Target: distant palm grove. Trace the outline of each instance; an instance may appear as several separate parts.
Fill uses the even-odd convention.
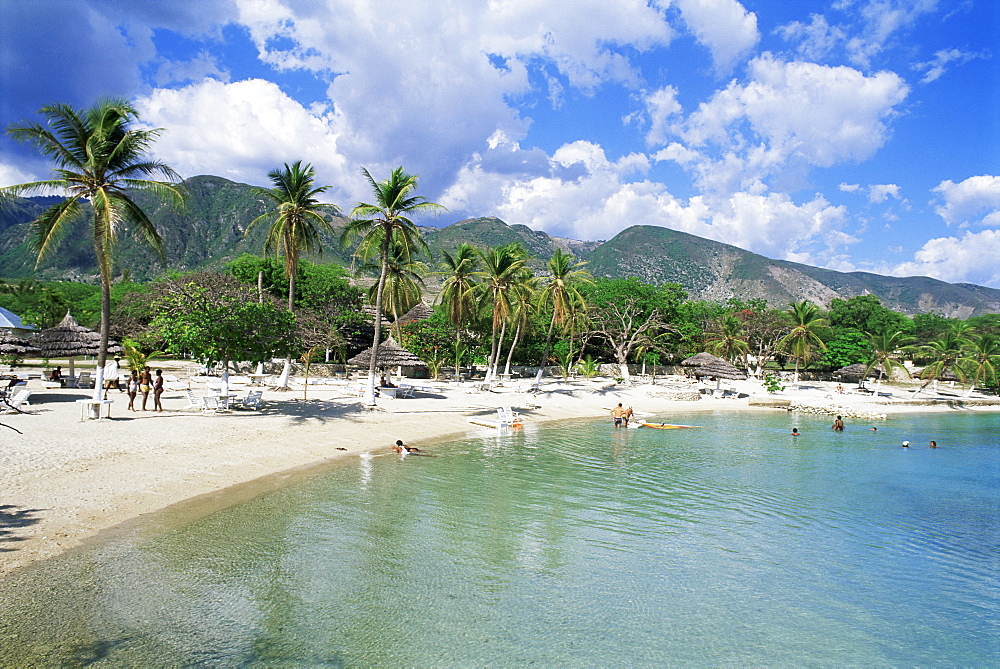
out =
[[[635,278],[592,278],[585,263],[559,248],[547,259],[534,257],[521,243],[481,248],[461,242],[433,257],[411,216],[444,208],[418,195],[418,178],[399,167],[381,180],[364,169],[373,199],[351,206],[348,224],[336,235],[355,261],[349,266],[311,263],[301,257],[321,250],[322,233],[333,233],[328,214],[338,209],[319,200],[329,186],[316,183],[312,166],[300,160],[271,170],[271,188],[259,190],[268,211],[245,224],[247,230],[268,226],[261,255],[240,255],[221,271],[163,275],[159,280],[137,283],[115,255],[119,236],[126,233],[161,251],[161,235],[133,197],[141,191],[182,208],[184,193],[173,170],[147,156],[159,131],[135,129],[136,111],[123,100],[105,100],[84,111],[57,104],[42,110],[45,123],[21,123],[7,130],[17,139],[33,144],[56,165],[51,179],[2,189],[2,198],[61,189],[68,196],[53,203],[33,224],[31,240],[40,259],[56,251],[65,225],[86,216],[100,274],[100,285],[27,279],[0,281],[0,304],[38,327],[52,327],[70,310],[81,323],[100,328],[104,340],[98,371],[111,338],[145,354],[161,351],[215,362],[268,360],[275,357],[308,362],[329,360],[343,362],[362,349],[380,345],[388,336],[426,362],[431,374],[454,373],[471,364],[486,368],[487,378],[527,368],[540,379],[542,372],[593,375],[604,362],[624,381],[640,366],[652,370],[706,350],[759,377],[777,370],[830,372],[855,363],[890,374],[917,374],[926,383],[943,380],[996,389],[1000,350],[1000,314],[986,314],[960,320],[929,312],[909,317],[884,306],[872,295],[832,300],[827,309],[804,300],[776,310],[761,299],[690,300],[679,283],[652,285]],[[376,372],[374,355],[367,371],[372,402]]]

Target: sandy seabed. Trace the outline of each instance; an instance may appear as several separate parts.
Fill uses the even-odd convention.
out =
[[[814,383],[768,396],[754,380],[728,384],[741,394],[737,399],[698,395],[698,385],[681,379],[621,387],[609,380],[562,382],[546,379],[539,392],[528,392],[528,380],[485,391],[444,383],[417,381],[427,389],[408,399],[380,398],[374,410],[347,392],[346,383],[279,391],[265,388],[263,410],[214,413],[188,407],[185,391],[167,391],[163,397],[164,412],[127,411],[128,397],[111,389],[111,418],[82,421],[79,400],[91,397],[93,390],[47,389],[36,379],[28,383],[33,393],[26,413],[0,415],[0,450],[0,577],[34,561],[61,553],[120,523],[200,496],[221,507],[311,472],[318,466],[369,452],[386,453],[397,438],[416,446],[487,428],[470,424],[469,418],[497,419],[497,407],[513,407],[526,423],[574,418],[609,418],[608,409],[620,402],[641,412],[659,415],[705,410],[776,411],[780,408],[756,406],[758,400],[787,400],[822,411],[886,414],[915,411],[1000,410],[996,398],[962,401],[956,395],[917,402],[904,399],[909,393],[896,388],[892,398],[836,393],[835,384]],[[203,396],[206,387],[182,376],[181,381]],[[669,399],[676,392],[702,398],[697,401]]]

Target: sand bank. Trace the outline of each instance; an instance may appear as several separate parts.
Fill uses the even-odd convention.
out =
[[[540,393],[523,392],[527,381],[483,393],[470,388],[428,383],[432,390],[407,399],[381,399],[377,410],[367,409],[342,386],[310,387],[304,400],[302,390],[284,391],[265,390],[265,409],[255,412],[208,413],[184,408],[188,403],[182,392],[165,392],[163,413],[127,411],[127,396],[111,390],[111,419],[81,420],[78,399],[89,397],[91,390],[44,389],[39,381],[29,382],[33,392],[29,414],[1,416],[0,421],[23,433],[0,427],[0,575],[71,548],[101,531],[138,516],[166,508],[181,501],[266,477],[369,452],[385,452],[397,438],[416,445],[483,428],[468,424],[469,417],[496,418],[496,407],[512,406],[528,421],[608,417],[607,408],[618,403],[661,416],[699,410],[774,411],[778,409],[755,407],[752,398],[766,396],[752,380],[736,385],[743,397],[723,399],[698,395],[698,387],[684,382],[618,387],[609,381],[545,382]],[[876,413],[939,410],[975,410],[956,396],[920,400],[835,394],[834,384],[815,384],[789,389],[778,396],[808,407]],[[697,401],[671,399],[680,395],[704,397]]]

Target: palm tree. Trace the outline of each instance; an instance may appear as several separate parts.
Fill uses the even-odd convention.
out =
[[[971,395],[976,385],[981,381],[996,384],[998,378],[997,371],[1000,366],[1000,337],[991,333],[982,333],[970,342],[958,364],[972,379],[966,397]]]
[[[826,347],[815,330],[826,324],[825,318],[821,317],[819,307],[807,300],[803,300],[796,303],[790,303],[790,309],[786,313],[791,317],[793,328],[778,343],[779,349],[791,352],[796,361],[795,372],[795,380],[798,381],[799,362],[807,364],[813,356],[813,350],[817,347],[824,351]]]
[[[522,279],[526,267],[527,253],[518,243],[503,245],[479,252],[484,268],[479,274],[485,279],[480,288],[483,301],[492,306],[491,352],[488,364],[486,380],[489,381],[493,376],[498,359],[500,342],[503,337],[502,331],[513,312],[512,292]]]
[[[394,240],[412,251],[415,247],[426,251],[426,246],[417,227],[408,217],[414,213],[432,209],[444,209],[441,205],[427,201],[424,197],[413,194],[417,187],[417,176],[405,173],[402,167],[397,167],[385,181],[376,182],[365,168],[361,170],[372,188],[375,196],[375,203],[358,203],[351,212],[352,219],[346,227],[342,237],[345,242],[361,237],[361,245],[377,243],[380,248],[379,256],[381,265],[375,304],[381,306],[387,277],[391,245]],[[372,353],[369,365],[368,386],[365,397],[366,404],[375,406],[375,369],[381,336],[382,320],[381,310],[376,308]]]
[[[510,320],[515,326],[515,332],[510,345],[506,361],[504,374],[509,376],[514,351],[521,340],[525,331],[529,328],[531,315],[533,313],[538,296],[538,280],[529,269],[525,268],[518,277],[512,291],[512,300],[513,312]]]
[[[886,329],[879,333],[869,334],[869,338],[872,350],[872,357],[866,366],[865,375],[874,367],[878,366],[885,374],[888,380],[892,380],[895,370],[901,370],[909,377],[909,372],[906,368],[898,359],[902,349],[908,345],[910,338],[905,332]]]
[[[400,340],[399,318],[419,303],[424,289],[423,279],[420,274],[425,268],[424,263],[415,260],[409,249],[399,242],[395,240],[390,246],[387,273],[382,305],[376,305],[378,284],[372,284],[368,297],[370,303],[381,309],[383,313],[392,313],[396,338]],[[362,272],[380,270],[380,263],[367,262],[358,269]]]
[[[462,327],[474,313],[476,277],[479,265],[479,257],[474,247],[466,243],[459,243],[454,255],[442,250],[444,272],[439,273],[446,276],[438,299],[439,303],[446,305],[448,320],[456,327],[456,346],[460,345]],[[460,372],[456,364],[455,379],[458,380]]]
[[[147,192],[170,201],[177,207],[183,206],[184,192],[177,183],[179,176],[166,164],[147,157],[148,150],[162,130],[131,128],[132,122],[138,120],[138,112],[124,99],[108,98],[80,111],[66,104],[47,105],[40,110],[47,123],[15,123],[7,130],[16,140],[33,144],[56,164],[53,179],[11,186],[3,190],[5,194],[17,195],[60,190],[67,192],[65,198],[42,213],[32,224],[32,237],[40,262],[55,250],[62,235],[89,209],[92,214],[91,235],[101,281],[100,347],[98,356],[94,400],[100,399],[109,336],[112,257],[118,234],[124,229],[130,229],[162,257],[163,247],[161,237],[147,215],[131,197],[131,192]],[[158,175],[166,181],[148,179]]]
[[[274,208],[254,219],[247,227],[247,234],[259,222],[272,221],[265,244],[265,252],[283,256],[285,261],[285,272],[289,285],[288,310],[293,312],[298,262],[302,252],[321,252],[320,232],[332,233],[332,227],[323,214],[321,207],[331,207],[336,211],[334,205],[322,205],[316,197],[330,186],[315,186],[313,167],[296,160],[290,167],[286,162],[282,168],[269,171],[268,176],[274,187],[270,189],[257,189],[258,194],[270,199]]]
[[[575,305],[584,310],[586,309],[585,301],[579,291],[580,285],[592,283],[589,272],[583,268],[587,261],[575,262],[575,257],[557,248],[548,262],[549,276],[541,295],[543,303],[551,303],[553,309],[542,357],[536,374],[535,383],[540,383],[549,354],[553,332],[556,325],[564,327],[569,320]]]
[[[963,348],[970,342],[963,334],[966,329],[951,328],[943,333],[936,339],[921,347],[925,354],[933,358],[933,361],[922,370],[919,376],[927,381],[914,392],[914,396],[932,381],[936,382],[949,372],[954,374],[961,382],[965,383],[965,373],[957,363],[964,356]]]
[[[718,321],[716,331],[708,333],[706,340],[706,348],[708,352],[723,358],[730,362],[735,364],[737,359],[741,357],[746,361],[746,356],[749,352],[751,346],[743,337],[741,321],[734,314],[730,313],[725,315]]]

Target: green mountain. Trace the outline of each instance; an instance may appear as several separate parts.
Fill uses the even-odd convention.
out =
[[[557,247],[590,262],[588,267],[595,276],[639,278],[650,283],[677,282],[695,299],[763,298],[776,307],[805,298],[827,306],[833,298],[876,294],[886,306],[905,313],[935,312],[954,317],[1000,312],[1000,290],[969,284],[950,284],[926,277],[896,278],[861,272],[844,273],[768,258],[736,247],[657,226],[633,226],[605,242],[585,242],[554,237],[521,225],[509,226],[498,218],[487,217],[464,220],[442,228],[421,228],[435,257],[464,241],[481,247],[519,242],[536,256],[533,266],[540,270]],[[183,212],[141,195],[137,197],[164,238],[166,267],[144,246],[125,236],[116,253],[116,267],[138,280],[152,279],[168,270],[218,269],[242,253],[262,254],[267,225],[258,225],[246,236],[247,225],[264,211],[265,203],[254,187],[213,176],[198,176],[183,182],[190,196]],[[55,198],[30,198],[0,202],[0,277],[96,281],[97,271],[84,220],[66,235],[57,251],[36,269],[34,253],[28,241],[30,223]],[[310,260],[350,264],[350,253],[339,246],[339,232],[348,221],[332,207],[326,212],[335,234],[323,236],[324,253]]]

